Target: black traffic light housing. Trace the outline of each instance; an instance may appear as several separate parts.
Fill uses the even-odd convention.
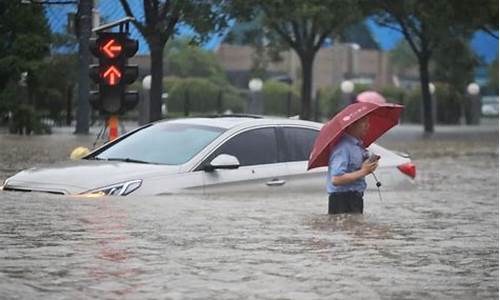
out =
[[[98,58],[99,64],[94,64],[89,66],[89,75],[99,87],[99,91],[91,91],[90,98],[91,105],[102,113],[107,114],[119,114],[132,109],[137,105],[139,99],[137,91],[126,91],[127,86],[135,81],[138,77],[138,65],[128,65],[128,59],[136,54],[138,47],[138,41],[133,39],[128,39],[128,32],[111,32],[97,31],[97,38],[90,39],[90,49],[93,55]]]

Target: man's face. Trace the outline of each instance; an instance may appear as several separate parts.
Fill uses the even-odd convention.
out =
[[[367,133],[369,128],[369,118],[366,116],[350,125],[347,131],[350,134],[359,138],[363,138]]]

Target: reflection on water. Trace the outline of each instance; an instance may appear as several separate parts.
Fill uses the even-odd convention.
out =
[[[0,289],[3,299],[71,298],[142,299],[230,299],[253,298],[276,299],[423,299],[471,299],[498,298],[498,147],[474,155],[471,144],[465,155],[417,156],[418,180],[416,188],[409,190],[383,191],[383,202],[374,191],[365,196],[365,215],[327,216],[327,196],[322,194],[267,196],[263,195],[199,196],[187,195],[141,198],[115,198],[87,199],[28,193],[0,193]]]

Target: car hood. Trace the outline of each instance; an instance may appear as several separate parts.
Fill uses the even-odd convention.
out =
[[[134,163],[114,161],[92,160],[78,160],[76,161],[67,161],[54,164],[34,167],[20,172],[6,180],[4,188],[7,190],[13,190],[40,191],[53,193],[72,194],[76,194],[88,191],[97,188],[130,180],[141,179],[162,175],[179,173],[179,166]]]

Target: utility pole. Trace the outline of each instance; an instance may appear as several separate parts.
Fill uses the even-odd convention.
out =
[[[90,111],[89,96],[89,76],[88,68],[90,59],[89,40],[91,36],[93,0],[80,0],[78,6],[78,11],[77,15],[78,21],[77,31],[79,44],[79,77],[78,81],[79,91],[77,116],[77,120],[75,134],[89,134],[89,115]]]

